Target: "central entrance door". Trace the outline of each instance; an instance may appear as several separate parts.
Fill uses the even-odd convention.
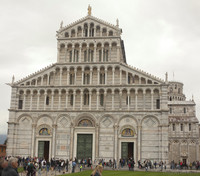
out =
[[[132,158],[133,160],[134,156],[133,158],[134,148],[134,143],[132,142],[122,142],[121,145],[121,158],[124,159]]]
[[[38,157],[41,158],[45,158],[46,161],[50,160],[49,159],[49,141],[39,141],[38,144]]]
[[[92,159],[92,151],[93,135],[91,134],[78,134],[77,137],[77,159],[88,159],[88,158]]]

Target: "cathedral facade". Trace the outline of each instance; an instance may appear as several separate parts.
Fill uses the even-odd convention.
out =
[[[195,112],[195,104],[193,100],[187,102],[183,90],[183,84],[179,82],[168,82],[167,77],[163,80],[127,64],[124,44],[121,38],[122,29],[119,27],[118,20],[115,26],[91,15],[91,9],[89,8],[87,16],[64,27],[62,22],[60,28],[57,32],[57,62],[26,77],[16,82],[14,81],[8,85],[12,86],[11,99],[11,103],[9,111],[7,151],[7,155],[18,156],[22,156],[43,157],[47,159],[54,158],[71,159],[85,159],[90,158],[94,161],[102,158],[106,160],[125,158],[133,158],[136,162],[139,160],[143,161],[147,159],[154,161],[164,161],[168,162],[173,160],[177,161],[191,162],[199,159],[199,124]]]

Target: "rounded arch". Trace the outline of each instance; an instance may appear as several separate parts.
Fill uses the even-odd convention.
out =
[[[154,118],[157,122],[159,127],[160,123],[160,122],[157,116],[153,115],[146,115],[142,118],[140,126],[141,125],[142,127],[142,125],[145,120],[145,119],[152,118]]]
[[[71,118],[69,114],[64,114],[63,113],[59,114],[56,118],[55,117],[54,124],[58,125],[57,124],[60,118],[64,117],[68,119],[70,122],[71,123],[72,122]]]
[[[122,120],[128,117],[134,120],[136,124],[137,125],[138,125],[138,121],[137,118],[131,115],[122,115],[124,116],[120,117],[117,123],[119,125]]]
[[[30,115],[25,113],[26,114],[21,114],[17,119],[18,124],[19,122],[19,121],[25,117],[28,117],[31,121],[32,123],[33,121],[32,115],[31,117]]]
[[[127,129],[131,129],[133,132],[132,136],[133,135],[132,137],[136,135],[137,135],[136,129],[131,125],[123,125],[119,130],[119,135],[123,136],[122,135],[123,131]],[[130,136],[131,138],[131,133]]]
[[[76,119],[75,120],[75,126],[78,126],[79,125],[79,121],[80,122],[83,120],[88,120],[92,123],[92,127],[95,127],[96,123],[95,124],[96,120],[95,118],[92,114],[88,113],[85,113],[78,115]]]
[[[51,121],[53,125],[53,120],[51,116],[48,114],[42,114],[39,116],[38,117],[36,120],[36,125],[40,119],[46,117],[48,117]]]
[[[98,123],[102,122],[106,116],[107,117],[108,117],[112,119],[113,123],[117,122],[116,121],[114,117],[115,116],[113,116],[109,114],[105,114],[99,118]]]

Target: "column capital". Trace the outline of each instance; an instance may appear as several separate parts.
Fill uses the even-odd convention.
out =
[[[33,123],[32,126],[34,128],[38,125]]]

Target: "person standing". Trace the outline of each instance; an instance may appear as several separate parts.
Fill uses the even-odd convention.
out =
[[[2,172],[2,176],[19,176],[17,169],[18,167],[18,159],[16,158],[10,158],[8,162],[8,166],[4,168]]]

